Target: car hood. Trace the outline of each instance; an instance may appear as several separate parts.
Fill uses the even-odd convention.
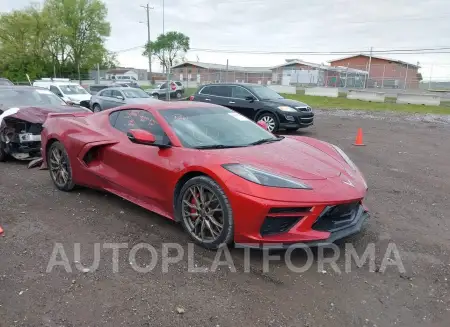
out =
[[[346,172],[345,165],[343,162],[311,145],[295,139],[287,138],[277,142],[254,146],[241,148],[233,148],[221,150],[223,164],[230,163],[238,163],[251,165],[271,172],[306,180],[321,180],[336,177]],[[218,150],[208,150],[212,152]]]
[[[65,96],[73,101],[79,102],[84,101],[89,101],[91,97],[91,94],[77,94],[73,95],[66,95],[68,96]]]
[[[4,121],[6,117],[22,120],[30,123],[37,124],[43,124],[45,121],[49,113],[77,112],[84,112],[87,110],[81,107],[67,106],[50,106],[46,107],[36,106],[29,106],[27,107],[16,107],[10,108],[4,111],[0,116],[0,130],[4,125]]]
[[[263,102],[267,104],[275,107],[278,106],[282,106],[299,107],[307,107],[308,105],[302,102],[294,100],[281,98],[283,99],[276,99],[266,100],[262,100]]]

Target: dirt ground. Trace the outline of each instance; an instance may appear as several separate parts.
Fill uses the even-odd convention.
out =
[[[437,117],[401,116],[386,113],[364,114],[347,111],[318,112],[315,126],[299,134],[318,138],[341,146],[357,164],[366,177],[369,187],[366,204],[373,214],[364,232],[349,239],[361,255],[369,243],[374,243],[377,251],[376,263],[379,267],[389,243],[396,243],[406,272],[401,274],[393,265],[382,272],[371,272],[368,264],[344,272],[345,257],[341,256],[336,263],[342,269],[340,274],[327,266],[319,273],[316,260],[311,269],[303,273],[291,272],[284,261],[271,262],[270,272],[263,272],[263,253],[251,250],[250,272],[244,272],[244,249],[232,249],[231,253],[237,272],[232,272],[225,266],[214,272],[189,273],[189,266],[209,268],[216,254],[195,246],[194,263],[189,263],[186,254],[183,260],[170,266],[167,273],[162,273],[161,260],[151,272],[139,273],[132,269],[128,260],[128,249],[120,250],[118,272],[112,272],[112,249],[102,249],[99,269],[84,273],[74,267],[74,243],[81,243],[81,263],[88,267],[94,259],[94,243],[127,243],[129,248],[141,242],[152,244],[160,257],[163,242],[182,244],[187,252],[189,239],[177,225],[114,196],[83,188],[71,193],[59,192],[54,188],[46,171],[28,169],[24,163],[12,162],[0,165],[0,225],[6,230],[0,242],[0,326],[66,326],[274,326],[369,326],[449,326],[450,316],[450,141],[450,125]],[[60,265],[47,274],[46,269],[56,242],[62,243],[73,270],[68,273]],[[352,147],[357,127],[363,127],[366,147]],[[142,251],[137,253],[137,260],[142,266],[150,261],[150,253]],[[300,265],[307,259],[303,251],[292,255],[293,264]]]

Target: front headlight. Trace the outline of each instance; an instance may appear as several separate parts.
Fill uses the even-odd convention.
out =
[[[295,109],[288,106],[279,106],[278,109],[285,112],[295,112],[298,110],[295,110]]]
[[[300,189],[311,190],[312,188],[306,184],[298,180],[292,178],[271,173],[249,165],[239,164],[226,164],[221,166],[235,174],[247,180],[263,186],[283,188]]]
[[[333,147],[341,156],[352,169],[354,172],[358,171],[358,170],[357,166],[354,163],[348,156],[344,151],[337,146],[336,145],[332,145]]]

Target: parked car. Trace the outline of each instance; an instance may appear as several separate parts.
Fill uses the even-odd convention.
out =
[[[15,84],[13,83],[8,79],[4,78],[0,78],[0,86],[12,86]]]
[[[156,98],[161,99],[166,99],[167,93],[167,88],[169,83],[167,81],[163,81],[159,83],[158,83],[155,88],[146,90],[146,92]],[[170,94],[170,98],[174,98],[181,99],[185,91],[185,89],[183,85],[180,81],[170,81],[170,87],[169,92]]]
[[[82,105],[81,101],[89,101],[92,95],[84,88],[80,84],[70,81],[70,79],[59,79],[45,78],[40,80],[33,82],[33,86],[47,88],[66,102]]]
[[[90,110],[80,107],[69,105],[56,95],[47,89],[27,86],[0,86],[0,161],[4,161],[10,156],[19,160],[30,160],[41,156],[41,135],[42,125],[49,113],[62,112],[70,113],[77,112],[90,112]]]
[[[152,97],[142,90],[140,89],[125,87],[110,87],[99,92],[91,97],[90,103],[90,107],[92,111],[97,112],[108,109],[128,104],[152,104],[161,101]]]
[[[77,184],[111,192],[145,208],[182,224],[185,231],[195,242],[206,248],[215,249],[224,244],[234,243],[256,247],[268,245],[281,247],[300,242],[313,245],[330,243],[336,240],[360,232],[369,215],[363,203],[368,188],[363,176],[348,156],[339,147],[313,138],[294,136],[276,136],[249,119],[225,107],[195,102],[180,101],[176,102],[159,102],[152,106],[140,104],[127,106],[97,113],[77,115],[49,116],[42,131],[43,167],[49,168],[50,177],[58,190],[71,191]]]
[[[231,83],[233,84],[209,84],[199,87],[195,94],[188,99],[194,101],[213,103],[227,107],[255,121],[263,121],[267,124],[269,132],[276,132],[280,129],[285,129],[289,131],[293,131],[313,125],[314,114],[310,106],[302,102],[283,98],[282,96],[270,88],[259,84]]]

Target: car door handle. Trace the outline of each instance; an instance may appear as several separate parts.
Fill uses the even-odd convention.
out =
[[[208,98],[206,98],[205,101],[212,101]]]
[[[229,104],[235,104],[235,102],[233,101],[229,101]]]

